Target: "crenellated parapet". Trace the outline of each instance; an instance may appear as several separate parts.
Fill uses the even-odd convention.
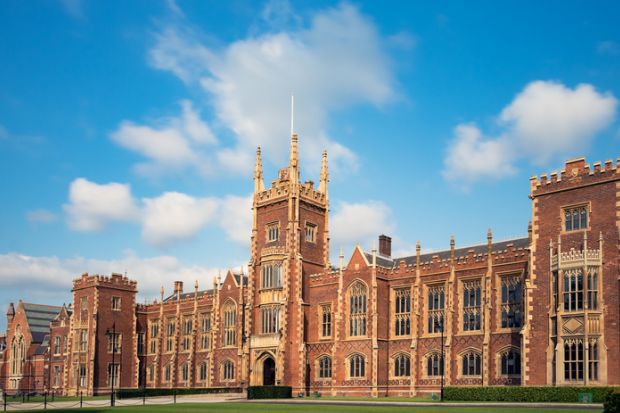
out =
[[[90,275],[87,273],[83,273],[80,278],[73,279],[73,285],[74,289],[79,289],[91,287],[104,287],[120,289],[131,291],[137,291],[137,281],[129,279],[128,277],[118,273],[113,273],[109,276],[97,275],[99,274]]]
[[[585,163],[585,158],[581,157],[572,160],[566,161],[565,166],[560,172],[554,171],[547,175],[546,173],[539,176],[532,176],[530,179],[530,198],[534,198],[538,196],[558,192],[583,186],[586,186],[620,179],[620,158],[617,159],[615,163],[611,160],[607,160],[604,164],[600,162],[596,162],[591,165]]]

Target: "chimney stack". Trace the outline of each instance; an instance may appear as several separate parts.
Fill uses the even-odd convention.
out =
[[[391,241],[392,241],[391,237],[390,237],[383,234],[379,236],[379,254],[385,257],[391,257]]]

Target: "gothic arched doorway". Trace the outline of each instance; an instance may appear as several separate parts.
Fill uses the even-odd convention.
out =
[[[268,386],[275,385],[275,360],[271,357],[266,357],[263,363],[263,385]]]

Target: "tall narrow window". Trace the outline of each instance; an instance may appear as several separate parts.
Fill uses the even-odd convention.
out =
[[[87,369],[86,364],[80,364],[78,368],[78,383],[79,387],[85,387],[86,385],[86,375]]]
[[[87,351],[88,341],[88,337],[87,330],[79,330],[79,351],[81,352],[85,352]]]
[[[569,340],[565,340],[564,345],[564,375],[566,381],[579,381],[583,380],[584,364],[584,350],[583,341],[579,339],[571,339]]]
[[[184,383],[188,382],[189,378],[189,367],[187,363],[186,363],[181,366],[181,382],[185,382]]]
[[[520,276],[509,276],[501,278],[501,328],[518,328],[522,326],[522,285]]]
[[[584,287],[582,270],[579,268],[568,270],[564,271],[564,311],[583,311],[583,293]]]
[[[481,357],[479,353],[472,351],[462,355],[462,376],[477,376],[481,375]]]
[[[53,369],[53,387],[60,387],[61,385],[61,367],[59,366],[54,366]]]
[[[112,310],[119,311],[121,310],[121,297],[113,296],[112,299],[112,305],[111,303]]]
[[[589,267],[587,277],[587,284],[588,308],[596,310],[598,307],[598,267]]]
[[[61,338],[60,336],[56,336],[55,338],[54,336],[54,355],[59,355],[61,352]]]
[[[332,316],[331,309],[331,304],[325,304],[321,306],[321,337],[331,337],[331,320]]]
[[[517,376],[521,374],[521,360],[520,353],[514,349],[510,349],[505,351],[500,354],[501,374],[503,376]]]
[[[428,355],[427,360],[427,376],[434,377],[443,375],[444,370],[444,366],[443,357],[441,353],[435,352]]]
[[[310,242],[315,243],[316,241],[316,231],[317,227],[315,224],[307,223],[306,222],[305,231],[305,238],[306,242]]]
[[[599,361],[598,342],[597,338],[590,341],[588,351],[588,377],[590,381],[598,381],[598,369]]]
[[[109,333],[108,336],[108,352],[111,353],[120,353],[121,349],[121,334],[119,333]]]
[[[443,331],[445,298],[443,285],[433,285],[428,288],[428,333],[439,333]]]
[[[108,366],[108,386],[118,387],[119,385],[120,380],[119,373],[119,364],[114,364],[110,363]]]
[[[166,345],[166,351],[168,352],[172,352],[174,348],[174,339],[176,327],[176,323],[174,318],[169,318],[167,321],[167,329],[166,334],[167,332]]]
[[[164,371],[164,381],[166,382],[170,382],[171,378],[171,365],[169,364],[165,366]]]
[[[331,378],[332,374],[332,361],[330,357],[328,356],[324,356],[320,357],[318,362],[319,372],[319,378],[323,379],[327,378]]]
[[[273,334],[279,331],[279,325],[280,305],[270,305],[266,306],[261,306],[261,319],[262,323],[261,334]]]
[[[142,333],[137,333],[137,351],[138,355],[143,355],[145,351],[145,333],[141,332]]]
[[[148,367],[148,371],[147,380],[149,383],[153,383],[155,378],[155,372],[156,368],[155,364],[152,364]]]
[[[463,331],[475,331],[481,329],[481,284],[480,280],[469,281],[463,282]]]
[[[149,331],[150,335],[149,340],[149,352],[154,355],[157,351],[157,339],[159,331],[159,320],[155,319],[150,321],[150,326]]]
[[[201,336],[201,350],[205,350],[209,349],[210,345],[211,320],[211,313],[203,313],[200,317],[201,328],[200,332]]]
[[[199,381],[202,382],[206,382],[207,380],[207,373],[208,371],[206,362],[204,362],[200,364],[199,371]]]
[[[410,356],[404,353],[400,353],[394,357],[394,377],[406,377],[410,376]]]
[[[236,346],[236,305],[232,300],[228,300],[224,305],[222,310],[224,323],[223,336],[224,346]]]
[[[352,378],[360,378],[365,377],[365,357],[359,354],[353,354],[349,359],[349,376]]]
[[[267,230],[266,228],[267,236],[267,242],[273,242],[278,241],[279,237],[279,224],[278,222],[274,222],[267,225]]]
[[[573,231],[578,230],[587,229],[588,214],[588,210],[587,206],[583,205],[582,206],[572,207],[564,209],[564,213],[565,231]]]
[[[227,381],[232,380],[234,380],[234,363],[230,360],[226,360],[223,365],[223,380]]]
[[[181,350],[184,351],[189,351],[191,344],[191,337],[193,329],[193,325],[191,316],[188,316],[183,319],[182,329],[182,333]]]
[[[349,289],[349,336],[366,336],[367,301],[366,288],[364,284],[357,280]]]
[[[394,318],[395,336],[406,336],[410,335],[410,330],[411,324],[410,320],[411,302],[411,292],[410,288],[395,289]]]

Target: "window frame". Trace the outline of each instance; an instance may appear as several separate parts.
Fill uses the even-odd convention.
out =
[[[560,206],[560,210],[561,234],[574,233],[582,231],[586,231],[590,230],[590,224],[592,211],[591,208],[591,202],[584,202],[568,205]],[[570,210],[571,211],[580,209],[585,208],[585,214],[586,224],[584,228],[582,225],[582,217],[580,212],[578,219],[579,224],[579,228],[575,229],[573,226],[573,222],[571,219],[571,227],[572,228],[568,229],[566,223],[566,212]]]
[[[278,221],[273,221],[266,224],[265,225],[265,242],[268,243],[272,243],[280,241],[280,222]],[[272,237],[273,233],[271,231],[274,227],[275,229],[275,237]]]

